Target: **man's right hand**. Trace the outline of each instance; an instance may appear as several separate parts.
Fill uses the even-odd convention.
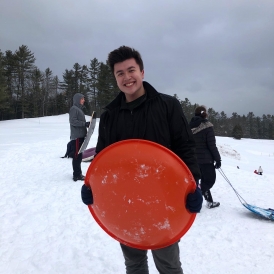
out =
[[[82,187],[81,191],[81,195],[83,203],[87,205],[89,205],[93,204],[93,194],[91,189],[84,184]]]

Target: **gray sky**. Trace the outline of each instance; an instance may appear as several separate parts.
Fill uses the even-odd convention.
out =
[[[143,57],[145,69],[145,80],[152,84],[158,91],[172,95],[177,94],[181,100],[188,98],[192,104],[196,103],[205,105],[219,112],[224,111],[230,117],[233,111],[242,115],[252,111],[256,115],[269,114],[274,115],[274,0],[268,0],[161,0],[73,0],[0,0],[0,48],[2,52],[9,50],[14,51],[24,44],[35,54],[37,68],[44,70],[49,67],[61,80],[64,69],[71,69],[76,61],[81,65],[88,65],[91,59],[95,58],[105,63],[109,52],[123,45],[131,46],[138,50]]]

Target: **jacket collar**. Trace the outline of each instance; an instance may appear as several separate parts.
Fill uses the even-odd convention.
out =
[[[112,110],[116,108],[121,106],[122,102],[122,100],[125,100],[125,96],[123,92],[121,90],[120,92],[115,99],[108,104],[104,109],[108,110]],[[159,95],[159,93],[155,90],[153,86],[151,86],[148,82],[144,81],[143,80],[143,85],[146,93],[146,97],[147,99],[148,100],[154,97]]]

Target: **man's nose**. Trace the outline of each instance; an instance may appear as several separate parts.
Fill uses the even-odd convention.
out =
[[[125,76],[125,80],[129,80],[131,77],[130,73],[127,73],[126,71]]]

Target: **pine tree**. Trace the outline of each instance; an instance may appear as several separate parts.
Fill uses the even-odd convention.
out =
[[[114,99],[117,94],[118,94],[119,90],[117,87],[116,82],[108,65],[104,64],[105,63],[100,63],[100,70],[98,75],[97,92],[97,98],[98,108],[97,112],[100,113],[102,112],[102,108],[105,106]]]
[[[30,76],[32,70],[33,70],[35,61],[34,54],[29,50],[27,46],[23,45],[19,48],[19,49],[15,51],[15,66],[18,82],[18,91],[20,96],[19,99],[21,103],[21,118],[25,118],[25,109],[27,105],[26,97],[27,89],[27,81]]]
[[[231,134],[233,138],[238,139],[240,140],[243,136],[243,134],[242,127],[238,124],[236,124],[233,129],[232,132],[232,134]]]
[[[42,91],[42,83],[44,78],[42,72],[37,68],[33,69],[33,70],[29,80],[30,84],[30,94],[28,95],[29,109],[28,107],[29,113],[30,117],[36,117],[41,116],[42,102],[43,98]]]
[[[73,70],[67,70],[66,68],[65,73],[63,73],[63,80],[64,81],[60,82],[59,87],[63,92],[64,100],[65,98],[65,103],[67,111],[69,111],[70,108],[73,104],[73,96],[75,93],[74,82],[75,84],[74,78],[74,74]]]
[[[13,119],[17,118],[18,106],[18,93],[16,92],[18,84],[18,81],[15,75],[15,55],[9,50],[7,50],[3,59],[4,67],[4,73],[5,79],[7,86],[7,93],[9,105],[9,109],[6,111],[6,115],[7,119]]]
[[[182,107],[184,114],[188,122],[190,122],[191,118],[194,116],[196,105],[197,107],[197,104],[193,105],[190,102],[188,98],[187,99],[186,97],[184,101],[180,101],[180,103]]]
[[[224,111],[221,111],[218,123],[219,125],[219,135],[222,136],[228,136],[228,133],[226,129],[227,129],[228,121],[227,116]]]
[[[221,130],[219,125],[220,115],[218,112],[214,111],[214,109],[213,108],[209,108],[208,111],[208,118],[213,125],[214,125],[214,129],[215,133],[217,136],[221,136]]]
[[[53,109],[52,114],[55,115],[63,113],[62,111],[58,109],[57,100],[58,93],[59,89],[59,81],[58,76],[54,76],[56,77],[53,77],[52,84],[52,91],[53,93],[51,98],[53,99]]]
[[[41,115],[43,116],[47,115],[47,108],[49,101],[50,98],[55,95],[53,78],[53,74],[49,67],[47,68],[43,74],[42,88],[41,99],[41,105],[42,111]]]
[[[88,69],[89,73],[89,85],[90,95],[90,99],[93,109],[96,109],[97,107],[97,95],[98,89],[97,91],[98,81],[98,77],[100,68],[100,64],[96,58],[95,58],[91,60],[90,61],[90,65]]]
[[[5,111],[9,108],[7,90],[7,85],[5,77],[4,66],[4,56],[0,49],[0,115],[1,119],[3,119]]]
[[[248,138],[258,138],[257,135],[256,119],[254,114],[253,112],[249,112],[247,116],[247,129],[249,136]]]

